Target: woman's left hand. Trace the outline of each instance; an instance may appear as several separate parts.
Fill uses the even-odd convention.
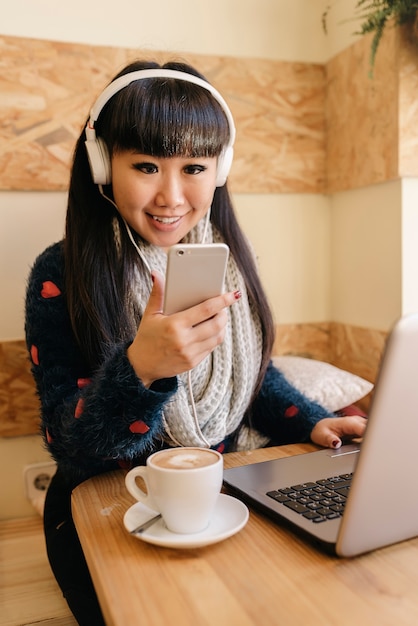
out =
[[[329,447],[335,449],[341,447],[343,438],[347,437],[352,438],[359,438],[363,437],[368,419],[357,415],[353,416],[335,417],[325,418],[316,423],[311,432],[311,438],[312,442],[325,447]]]

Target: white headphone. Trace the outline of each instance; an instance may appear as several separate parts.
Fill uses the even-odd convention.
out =
[[[106,185],[111,183],[111,165],[107,147],[102,138],[96,136],[94,125],[106,103],[118,92],[132,82],[149,78],[171,78],[188,82],[198,85],[209,91],[221,106],[227,118],[230,134],[229,142],[218,158],[216,186],[220,187],[224,185],[229,173],[233,157],[233,146],[235,138],[235,128],[233,118],[230,110],[224,99],[212,85],[196,76],[181,71],[165,69],[146,69],[132,72],[128,74],[121,76],[108,85],[97,99],[90,112],[90,118],[85,128],[86,138],[85,144],[93,180],[97,185]]]

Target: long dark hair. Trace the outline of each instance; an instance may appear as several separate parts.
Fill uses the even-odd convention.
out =
[[[83,131],[76,145],[70,183],[64,247],[66,293],[70,318],[76,339],[89,367],[93,370],[99,366],[107,350],[116,343],[128,341],[135,336],[139,315],[130,293],[136,267],[143,265],[127,235],[116,208],[102,196],[98,187],[92,180],[85,147],[85,135]],[[135,81],[114,95],[102,110],[96,124],[96,133],[104,140],[110,155],[121,151],[133,149],[141,153],[159,157],[181,156],[204,157],[219,156],[229,139],[229,128],[225,114],[217,101],[204,89],[188,82],[161,78]],[[270,309],[250,250],[236,218],[226,185],[215,190],[210,219],[223,236],[244,277],[251,305],[260,318],[263,332],[263,356],[256,391],[260,388],[270,357],[274,338],[274,325]],[[156,63],[138,61],[128,66],[115,77],[138,70],[161,67]],[[186,72],[204,78],[194,68],[182,63],[167,63],[162,67]],[[115,243],[115,220],[119,222],[120,244]],[[110,198],[112,191],[110,185],[105,191]]]

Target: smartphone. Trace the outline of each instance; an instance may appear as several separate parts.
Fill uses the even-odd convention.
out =
[[[168,252],[163,312],[168,315],[187,309],[223,292],[226,269],[229,252],[227,244],[178,244],[171,247]]]

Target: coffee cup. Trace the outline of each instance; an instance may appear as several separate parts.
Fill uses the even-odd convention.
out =
[[[125,483],[128,491],[138,501],[160,513],[168,529],[173,533],[189,534],[201,532],[208,526],[216,505],[221,490],[223,478],[223,457],[219,452],[205,448],[185,447],[160,450],[147,458],[146,466],[135,467],[126,474]],[[147,493],[137,483],[137,477],[141,477],[146,485]]]

